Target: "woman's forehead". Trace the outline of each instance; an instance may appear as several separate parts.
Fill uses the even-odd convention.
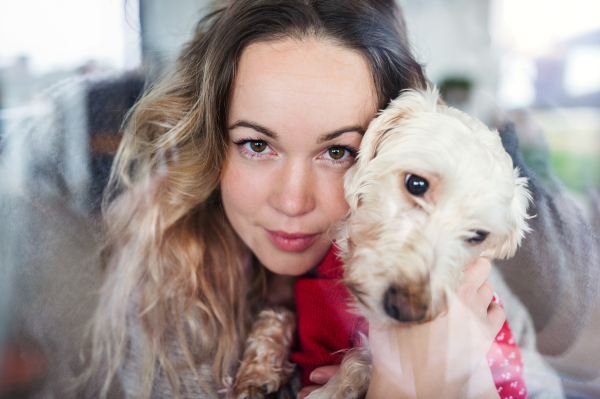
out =
[[[373,80],[365,56],[355,51],[321,41],[287,39],[282,41],[257,43],[246,47],[240,59],[230,109],[230,123],[236,120],[249,118],[256,122],[267,123],[271,129],[304,129],[335,130],[338,126],[353,124],[365,127],[375,115],[377,104]]]

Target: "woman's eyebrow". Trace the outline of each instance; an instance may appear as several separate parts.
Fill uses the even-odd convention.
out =
[[[351,127],[347,127],[334,131],[334,132],[323,135],[319,138],[317,142],[321,143],[332,140],[347,132],[356,132],[362,135],[366,134],[365,133],[364,129],[362,127],[358,126],[349,126]]]
[[[252,129],[269,137],[275,140],[278,140],[278,135],[274,132],[267,128],[254,123],[242,120],[235,123],[228,128],[229,130],[239,127],[244,127]],[[357,125],[342,128],[330,133],[322,135],[318,138],[317,142],[320,143],[326,142],[334,139],[345,133],[352,132],[356,132],[362,135],[364,135],[365,132],[363,128]]]
[[[243,127],[250,128],[271,138],[275,140],[279,139],[278,138],[278,135],[274,132],[270,130],[269,129],[251,122],[245,121],[242,120],[237,122],[229,127],[230,130],[239,127]]]

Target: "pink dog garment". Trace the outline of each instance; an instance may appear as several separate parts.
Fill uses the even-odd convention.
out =
[[[499,394],[502,399],[519,399],[528,397],[526,387],[523,378],[523,366],[520,351],[513,337],[507,320],[505,321],[500,331],[497,335],[491,347],[486,356],[492,373],[493,379]],[[496,292],[492,300],[503,306]]]
[[[317,268],[317,276],[313,278],[298,278],[295,287],[295,295],[297,310],[300,351],[292,353],[291,359],[302,368],[303,385],[312,385],[309,376],[315,368],[326,365],[340,364],[343,357],[342,350],[351,348],[356,342],[358,332],[368,335],[368,324],[365,319],[350,312],[348,304],[351,297],[340,281],[343,274],[342,264],[336,254],[336,249],[333,245],[325,258]],[[495,339],[487,355],[494,382],[501,399],[527,399],[527,391],[522,376],[523,368],[520,352],[512,335],[508,322],[505,322]],[[494,301],[502,305],[495,294]]]

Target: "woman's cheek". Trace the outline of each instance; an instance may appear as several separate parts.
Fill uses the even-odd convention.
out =
[[[254,223],[254,218],[264,204],[268,197],[266,191],[268,184],[268,178],[264,171],[256,170],[260,169],[259,165],[249,165],[241,159],[239,154],[231,154],[226,163],[221,178],[221,192],[223,205],[227,216],[230,222],[238,234],[247,242],[251,233],[249,230]]]
[[[317,187],[317,192],[319,193],[319,197],[318,201],[322,207],[321,214],[329,220],[330,225],[335,223],[345,216],[349,209],[349,206],[345,199],[344,189],[343,185],[344,179],[344,175],[347,169],[342,169],[340,170],[326,170],[322,172],[318,178]]]
[[[236,162],[230,162],[230,164],[226,169],[223,178],[223,182],[227,188],[227,192],[230,201],[235,203],[244,208],[250,206],[252,201],[248,202],[247,200],[250,199],[257,194],[257,189],[260,188],[258,176],[252,173],[252,168],[244,165],[240,165]]]

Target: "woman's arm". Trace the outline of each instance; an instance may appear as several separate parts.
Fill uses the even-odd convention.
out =
[[[490,369],[485,359],[481,363],[479,368],[475,371],[470,379],[461,388],[453,387],[445,391],[449,396],[430,396],[438,398],[446,397],[451,398],[468,398],[497,399],[499,395],[493,381]],[[391,384],[385,374],[374,370],[371,379],[371,384],[366,399],[370,399],[387,398],[391,397],[396,398],[413,398],[422,396],[415,394],[410,394],[398,389],[398,384]],[[431,397],[424,393],[425,397]]]
[[[123,361],[119,369],[118,374],[124,398],[128,399],[146,397],[145,391],[149,393],[152,398],[210,399],[224,396],[217,393],[218,389],[212,374],[212,361],[207,359],[193,371],[185,367],[186,361],[183,350],[176,333],[172,331],[167,332],[163,343],[173,362],[183,366],[178,371],[179,397],[174,391],[166,374],[156,361],[155,372],[149,381],[143,379],[143,370],[148,360],[141,357],[145,352],[143,346],[149,344],[145,338],[146,334],[141,322],[136,316],[137,312],[130,309],[127,316],[127,323],[126,338],[127,342]]]
[[[491,263],[486,259],[481,258],[464,270],[465,279],[458,289],[456,295],[448,292],[449,304],[447,312],[428,323],[406,326],[395,324],[378,324],[379,320],[369,320],[369,343],[373,360],[373,367],[366,399],[431,397],[440,398],[498,398],[498,394],[485,356],[505,320],[504,311],[498,304],[492,301],[494,290],[487,279],[491,270]],[[310,377],[316,385],[304,387],[300,392],[299,399],[305,398],[309,393],[327,383],[340,367],[334,365],[317,368]]]
[[[538,175],[546,180],[539,179],[531,168],[526,165],[521,155],[517,136],[513,123],[508,123],[499,129],[503,144],[506,150],[512,157],[514,165],[520,168],[521,174],[529,179],[529,187],[533,195],[533,205],[528,213],[536,216],[528,221],[533,231],[527,234],[515,256],[511,260],[495,261],[506,282],[527,308],[532,316],[537,334],[537,346],[541,353],[552,355],[562,354],[572,345],[587,322],[592,309],[597,290],[600,271],[599,262],[592,231],[578,206],[570,199],[552,174],[548,161],[538,165]]]
[[[448,291],[448,311],[428,323],[408,325],[390,324],[380,324],[375,320],[369,320],[369,343],[373,358],[373,371],[366,399],[430,397],[435,398],[497,398],[498,395],[485,357],[496,335],[500,331],[505,319],[504,311],[498,304],[492,301],[494,290],[487,279],[491,269],[491,263],[486,259],[481,258],[464,270],[465,280],[459,285],[456,295]]]

